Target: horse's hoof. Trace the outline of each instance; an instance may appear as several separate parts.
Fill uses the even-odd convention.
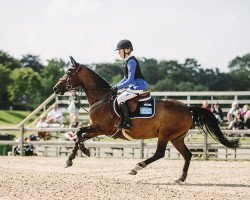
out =
[[[180,184],[184,183],[185,179],[181,178],[177,179],[179,180],[175,180],[175,183]]]
[[[65,168],[71,167],[73,164],[73,162],[71,160],[70,162],[66,162]]]
[[[87,148],[84,152],[85,155],[89,157],[90,157],[90,150],[88,149]]]
[[[180,184],[183,182],[179,179],[174,181],[176,182],[174,183]]]
[[[136,175],[137,173],[137,171],[133,170],[132,170],[128,173],[131,175]]]

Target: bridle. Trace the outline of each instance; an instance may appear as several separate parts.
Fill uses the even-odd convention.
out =
[[[79,76],[78,74],[81,70],[83,68],[79,65],[75,68],[71,68],[65,73],[68,75],[66,81],[66,89],[70,91],[74,90],[74,88],[72,84],[69,82],[71,82],[73,78],[77,78],[77,81]]]
[[[67,77],[65,85],[67,90],[72,92],[76,90],[73,86],[71,82],[72,82],[72,79],[76,78],[78,81],[79,77],[79,72],[81,71],[82,67],[82,66],[78,64],[75,68],[70,68],[66,73]],[[111,100],[112,94],[111,88],[87,88],[89,89],[84,88],[84,90],[105,90],[110,91],[105,97],[91,105],[90,104],[89,111],[98,105],[99,105],[103,103],[108,100],[108,103],[109,105]],[[112,116],[109,110],[109,115],[112,119]],[[85,108],[84,110],[86,110],[88,112]]]

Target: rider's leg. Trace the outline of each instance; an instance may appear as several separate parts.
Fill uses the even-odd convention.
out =
[[[137,93],[141,93],[141,90],[125,90],[117,99],[118,105],[120,106],[121,112],[121,121],[119,125],[118,124],[118,128],[124,129],[131,130],[132,126],[132,124],[129,115],[129,110],[126,101],[135,97],[139,94]]]
[[[132,129],[132,125],[129,115],[129,110],[127,106],[127,103],[126,102],[122,102],[119,106],[120,106],[121,112],[121,118],[122,116],[120,124],[119,123],[118,128],[123,129],[131,130]]]

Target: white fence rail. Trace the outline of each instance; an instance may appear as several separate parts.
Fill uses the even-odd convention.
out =
[[[245,104],[246,104],[250,105],[250,91],[216,91],[202,92],[199,91],[195,92],[151,92],[151,94],[154,98],[159,99],[163,98],[168,99],[177,99],[190,106],[191,105],[200,106],[204,100],[207,100],[208,102],[211,106],[216,102],[218,102],[221,106],[224,113],[225,121],[226,119],[226,114],[229,110],[233,101],[237,101],[241,107]],[[70,93],[66,93],[63,95],[59,95],[56,97],[56,101],[59,105],[63,112],[67,112],[67,107],[69,104],[69,99]],[[80,119],[86,121],[84,120],[88,120],[88,113],[84,110],[85,108],[87,111],[89,106],[85,95],[84,92],[81,98],[81,104],[84,109],[80,109],[79,111],[80,113]]]
[[[207,100],[210,105],[214,104],[216,101],[220,104],[225,115],[229,110],[233,101],[237,101],[242,106],[245,104],[250,104],[250,91],[216,91],[212,92],[210,91],[208,92],[151,92],[152,96],[157,99],[166,98],[170,98],[179,100],[188,105],[201,105],[204,100]],[[50,107],[48,107],[55,98],[58,105],[59,103],[59,108],[65,113],[64,117],[68,122],[69,118],[67,111],[67,108],[69,104],[69,98],[71,94],[66,92],[64,95],[57,95],[53,94],[40,105],[27,117],[18,125],[18,127],[24,124],[37,114],[37,113],[43,111],[45,113],[49,112]],[[80,114],[79,119],[85,122],[88,122],[89,117],[87,112],[89,105],[84,92],[80,97],[81,105],[83,109],[80,109],[79,112]],[[29,125],[29,127],[35,126],[36,120]],[[225,119],[226,121],[226,116]]]
[[[224,133],[236,137],[240,135],[242,140],[244,139],[241,147],[237,149],[233,150],[227,148],[222,145],[210,140],[204,135],[200,135],[202,139],[198,142],[192,141],[188,141],[189,139],[187,136],[187,146],[192,152],[195,157],[205,159],[217,159],[250,160],[250,137],[244,137],[244,135],[250,135],[250,130],[239,130],[235,131],[229,130],[224,130]],[[152,156],[156,149],[156,141],[154,142],[143,140],[136,141],[130,142],[123,141],[125,142],[91,141],[86,141],[86,147],[90,148],[92,156],[103,157],[111,156],[118,157],[145,158]],[[45,128],[41,129],[33,128],[24,128],[23,126],[19,128],[0,128],[0,131],[18,131],[20,134],[20,141],[0,141],[0,145],[19,145],[21,148],[21,155],[23,155],[23,146],[26,144],[34,145],[43,156],[55,156],[66,155],[70,153],[75,143],[71,141],[49,140],[51,141],[34,141],[27,143],[23,141],[24,133],[29,132],[37,132],[41,131],[50,132],[63,133],[67,131],[74,131],[78,129],[74,128]],[[169,143],[166,150],[166,157],[176,159],[177,159],[181,156],[174,147]],[[194,134],[200,131],[193,129],[189,131],[189,134]]]

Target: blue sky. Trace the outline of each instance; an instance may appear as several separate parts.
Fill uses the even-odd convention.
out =
[[[23,54],[31,53],[40,56],[44,63],[49,58],[62,58],[67,61],[69,55],[75,56],[76,60],[82,63],[112,62],[119,57],[114,50],[118,41],[122,39],[130,39],[134,45],[134,55],[140,57],[163,59],[167,60],[171,59],[183,62],[185,58],[196,58],[204,68],[213,68],[217,67],[222,71],[227,71],[228,62],[236,56],[241,56],[250,52],[250,1],[244,0],[156,0],[59,0],[44,0],[40,1],[28,0],[0,0],[0,49],[8,52],[19,59]]]

